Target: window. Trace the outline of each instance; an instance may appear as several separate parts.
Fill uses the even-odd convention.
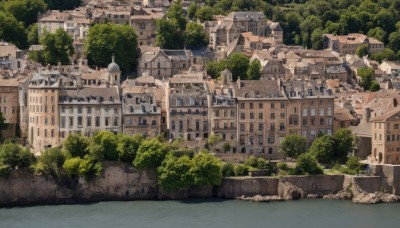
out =
[[[330,116],[332,115],[332,111],[331,107],[328,107],[327,110],[327,115]]]
[[[285,119],[285,113],[280,113],[280,117],[281,119]]]
[[[270,113],[271,119],[275,119],[275,113],[271,113],[271,115]]]
[[[254,132],[254,124],[252,123],[250,123],[249,127],[250,125],[250,132]]]
[[[118,114],[119,113],[118,108],[114,108],[114,114]]]
[[[114,124],[112,125],[116,126],[120,125],[118,124],[119,120],[119,118],[118,117],[114,117]]]
[[[280,105],[282,109],[285,108],[285,102],[281,102],[281,105]]]
[[[320,118],[320,125],[324,125],[324,118]]]
[[[245,126],[242,122],[240,125],[240,129],[241,131],[245,131]]]
[[[285,130],[285,126],[284,123],[280,123],[280,128],[281,132],[283,130]]]
[[[264,126],[263,123],[259,123],[258,128],[259,131],[263,131]]]
[[[79,116],[78,119],[78,127],[81,126],[82,126],[82,121],[83,123],[82,116]]]
[[[263,118],[263,113],[259,113],[259,119],[262,120]]]
[[[240,115],[242,120],[246,119],[245,118],[245,113],[241,113]]]
[[[175,130],[175,121],[171,121],[171,129],[174,130]]]
[[[315,124],[315,118],[311,118],[311,125],[314,126],[315,126],[316,122]]]
[[[263,135],[258,135],[258,143],[259,145],[263,145]]]
[[[92,118],[91,117],[87,117],[87,127],[91,127],[91,122]]]
[[[250,109],[253,109],[254,108],[254,104],[252,103],[248,104],[250,105]]]
[[[101,117],[97,116],[95,118],[95,125],[96,127],[100,127],[100,118]]]
[[[245,109],[245,103],[241,103],[240,106],[241,109]]]
[[[215,116],[218,117],[219,117],[219,110],[216,110],[215,112]]]
[[[303,108],[303,113],[302,114],[303,116],[307,116],[308,114],[308,109],[307,108]]]
[[[65,119],[66,121],[65,117],[61,117],[61,128],[65,128]]]
[[[320,113],[319,114],[320,116],[324,116],[324,109],[320,109]],[[322,101],[322,100],[321,99],[321,101]]]
[[[72,128],[73,126],[73,117],[69,117],[69,127]]]
[[[250,113],[250,119],[254,119],[254,113]]]
[[[307,118],[303,118],[303,126],[306,126],[308,121],[307,122]]]
[[[273,101],[270,105],[271,109],[274,109],[275,107],[275,103]]]
[[[51,118],[51,125],[54,126],[55,124],[55,117],[53,115]]]
[[[92,109],[93,108],[89,107],[87,109],[87,114],[91,114],[92,113]]]
[[[200,122],[197,118],[196,123],[196,131],[199,131],[200,129]]]
[[[315,109],[311,109],[311,116],[315,116],[316,114],[316,113]]]
[[[270,129],[271,131],[275,130],[275,123],[271,123],[270,125]]]
[[[275,139],[274,141],[274,135],[270,135],[269,137],[268,135],[268,144],[274,144]]]
[[[78,107],[78,114],[82,114],[82,107]]]
[[[263,103],[259,103],[259,109],[262,109],[263,107]]]
[[[234,117],[235,115],[235,113],[232,109],[231,111],[231,117]]]

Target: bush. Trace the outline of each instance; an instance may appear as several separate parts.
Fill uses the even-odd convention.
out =
[[[131,163],[133,162],[136,156],[137,151],[143,139],[144,138],[140,135],[135,135],[132,137],[125,135],[119,134],[118,137],[118,144],[117,149],[119,156],[119,160],[124,162]]]
[[[178,158],[173,155],[170,152],[164,160],[159,168],[157,169],[158,173],[158,182],[163,189],[168,190],[173,190],[185,188],[189,187],[193,182],[193,178],[190,172],[192,165],[191,159],[186,154]]]
[[[193,177],[195,185],[201,186],[205,186],[220,185],[221,183],[222,174],[221,163],[219,159],[208,153],[199,153],[194,156],[192,162],[192,166],[190,172]]]
[[[157,140],[158,139],[153,139],[142,142],[142,143],[139,148],[135,159],[133,162],[133,165],[141,169],[150,168],[156,168],[160,166],[166,155],[167,151],[167,149],[165,145]]]
[[[296,168],[295,172],[297,173],[302,172],[300,173],[314,175],[323,174],[323,171],[321,167],[319,167],[318,163],[314,156],[308,153],[307,153],[299,156],[296,162]]]
[[[11,168],[22,167],[28,167],[35,162],[35,158],[33,154],[31,153],[30,153],[29,149],[23,148],[19,145],[12,143],[6,143],[1,146],[0,151],[0,163],[7,165]]]
[[[228,177],[235,176],[235,167],[233,163],[231,163],[227,162],[229,163],[224,163],[222,167],[222,176],[224,177]]]
[[[13,169],[12,169],[10,165],[7,165],[0,163],[0,177],[5,177],[5,178],[9,177],[9,176],[11,173]]]
[[[254,156],[250,156],[249,158],[245,160],[244,164],[247,166],[254,167],[254,168],[257,167],[258,161],[258,159]]]
[[[117,161],[119,155],[117,149],[117,141],[116,136],[114,133],[107,131],[102,131],[97,134],[93,138],[95,143],[102,146],[102,147],[104,154],[104,159],[107,160],[113,161]]]
[[[87,180],[92,178],[95,176],[99,176],[103,170],[102,163],[97,161],[88,155],[86,155],[84,159],[82,159],[79,165],[79,175],[84,176]]]
[[[65,161],[63,165],[63,169],[65,170],[67,176],[71,178],[76,178],[79,176],[80,170],[80,166],[82,162],[82,159],[78,157],[74,157],[76,158],[72,158]]]
[[[87,148],[89,145],[89,140],[87,137],[79,135],[80,134],[69,134],[63,145],[64,145],[65,150],[70,153],[72,157],[78,157],[83,158],[87,153]]]
[[[48,174],[57,175],[61,173],[61,169],[65,161],[65,156],[62,152],[60,148],[57,147],[45,150],[42,154],[38,159],[38,163],[35,165],[35,169],[36,173]]]
[[[346,163],[346,165],[349,169],[353,170],[360,169],[361,167],[360,158],[356,156],[353,155],[349,157]]]
[[[234,169],[235,175],[238,176],[246,176],[248,175],[249,167],[244,164],[238,164],[240,165],[236,165]]]
[[[287,164],[287,163],[282,162],[278,162],[277,166],[279,170],[288,171],[289,169],[288,165]]]

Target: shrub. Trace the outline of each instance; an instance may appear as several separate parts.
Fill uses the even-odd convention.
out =
[[[89,145],[89,140],[87,137],[79,135],[80,134],[69,134],[63,145],[64,145],[65,150],[70,153],[72,157],[78,157],[83,158],[87,153],[87,148]]]
[[[192,166],[190,172],[193,177],[195,185],[201,186],[205,186],[220,185],[222,176],[221,163],[219,159],[208,153],[199,153],[194,156],[192,162]]]
[[[82,159],[78,157],[74,157],[76,158],[72,158],[65,161],[63,165],[63,169],[65,170],[67,176],[73,178],[75,178],[79,176],[80,170],[80,164],[82,163]]]
[[[13,169],[12,169],[10,165],[7,165],[0,163],[0,177],[5,177],[5,178],[9,177],[9,176],[11,173]]]
[[[55,148],[51,148],[44,151],[40,157],[38,158],[38,162],[35,166],[35,169],[36,173],[51,174],[57,175],[61,173],[61,169],[65,161],[65,156],[62,152],[60,148],[56,147]]]
[[[240,165],[236,165],[234,169],[235,175],[238,176],[246,176],[248,175],[249,167],[244,164],[238,164]]]
[[[308,153],[307,153],[299,156],[296,162],[296,168],[295,172],[308,173],[306,174],[314,175],[323,174],[323,170],[319,167],[317,160],[316,161],[315,157]]]
[[[93,138],[95,143],[102,146],[102,147],[104,154],[104,159],[106,160],[117,161],[119,155],[117,151],[117,141],[116,136],[114,133],[107,131],[102,131],[97,134]]]
[[[125,162],[132,163],[136,156],[137,151],[143,139],[144,138],[140,135],[135,135],[132,137],[125,135],[119,134],[118,137],[118,144],[117,149],[119,156],[119,160]]]
[[[245,160],[244,164],[247,166],[254,167],[254,168],[257,167],[258,161],[258,159],[254,156],[250,156],[249,158]]]
[[[0,163],[7,165],[11,168],[22,167],[28,167],[35,162],[35,158],[33,154],[31,153],[30,153],[29,149],[23,148],[19,145],[12,143],[6,143],[1,146],[0,151]]]
[[[143,141],[139,148],[135,159],[133,162],[133,165],[141,169],[150,168],[156,168],[160,166],[166,155],[167,151],[167,149],[165,145],[157,140],[158,139],[153,139],[149,140]]]
[[[86,155],[81,161],[79,165],[79,175],[84,176],[87,180],[90,179],[95,176],[99,176],[103,170],[102,163],[97,161],[88,155]]]
[[[235,167],[233,163],[231,163],[227,162],[229,163],[224,163],[222,167],[222,176],[225,177],[235,176]]]
[[[184,155],[178,158],[173,155],[170,152],[164,160],[161,165],[157,170],[158,172],[158,182],[163,189],[168,190],[173,190],[185,188],[189,187],[193,182],[193,178],[191,174],[190,175],[190,170],[192,166],[192,162],[188,155]]]
[[[349,157],[346,163],[346,165],[349,169],[353,170],[360,169],[361,167],[360,158],[356,156],[353,155]]]
[[[279,170],[288,171],[289,169],[288,165],[287,164],[287,163],[282,162],[278,162],[277,166]]]

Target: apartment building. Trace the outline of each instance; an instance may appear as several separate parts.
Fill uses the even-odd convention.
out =
[[[365,45],[368,47],[368,52],[373,54],[374,53],[382,52],[384,48],[384,43],[376,39],[362,34],[356,33],[352,33],[347,35],[340,35],[324,34],[324,47],[332,50],[344,56],[348,54],[354,55],[360,46]]]

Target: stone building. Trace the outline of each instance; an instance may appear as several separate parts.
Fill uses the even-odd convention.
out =
[[[324,48],[330,49],[344,56],[347,54],[351,54],[352,55],[356,54],[357,48],[363,45],[367,45],[369,53],[375,53],[382,52],[384,48],[384,43],[376,39],[362,34],[356,33],[345,35],[340,35],[324,34]]]
[[[29,108],[29,134],[28,140],[33,152],[36,154],[40,154],[43,149],[51,147],[60,143],[58,131],[59,129],[58,121],[59,117],[58,102],[59,97],[60,81],[59,73],[54,71],[46,71],[42,72],[36,73],[33,76],[29,86],[29,100],[28,104]]]
[[[188,72],[190,65],[190,57],[191,55],[189,50],[169,50],[156,48],[152,48],[154,49],[144,51],[138,60],[138,75],[144,75],[153,76],[158,79],[167,78],[171,77],[176,74]]]
[[[282,44],[283,38],[283,33],[282,29],[278,23],[272,22],[266,19],[264,13],[260,12],[232,12],[227,16],[220,21],[217,22],[214,27],[209,29],[210,33],[209,38],[210,40],[209,45],[213,50],[217,50],[217,47],[225,46],[229,46],[233,42],[239,38],[241,33],[246,32],[252,32],[253,35],[265,37],[273,37],[276,44]]]
[[[130,23],[134,30],[137,34],[138,38],[138,45],[142,46],[143,45],[150,45],[154,46],[156,43],[156,21],[163,18],[164,17],[164,13],[160,12],[152,12],[151,14],[147,15],[135,15],[131,16],[131,20]]]
[[[210,129],[209,125],[209,103],[211,100],[207,85],[203,79],[203,73],[194,73],[196,74],[176,75],[170,79],[166,87],[167,101],[167,124],[169,132],[169,139],[182,139],[188,142],[194,147],[199,147],[203,145],[204,140],[208,138]]]
[[[129,135],[140,134],[146,137],[154,137],[158,136],[161,132],[161,106],[157,106],[157,101],[153,92],[153,91],[159,88],[151,88],[140,86],[135,86],[133,87],[124,88],[122,92],[122,100],[123,122],[123,132]]]
[[[400,108],[395,108],[395,109],[377,117],[371,120],[372,149],[371,155],[369,156],[368,160],[373,163],[386,164],[400,164]]]
[[[215,89],[213,93],[211,107],[211,116],[210,120],[211,124],[211,134],[218,135],[222,136],[223,141],[220,143],[214,146],[215,155],[225,160],[234,160],[235,155],[238,151],[237,150],[237,107],[236,100],[233,93],[232,80],[232,73],[226,69],[221,72],[221,82],[217,84]],[[229,148],[228,150],[227,144],[229,144]]]
[[[322,134],[333,135],[334,98],[333,93],[323,81],[319,80],[311,80],[309,81],[288,81],[283,83],[284,89],[289,100],[287,106],[286,114],[287,116],[287,134],[300,134],[305,137],[311,142],[317,137]]]
[[[3,129],[2,133],[2,137],[6,138],[10,138],[15,137],[17,129],[18,119],[18,100],[19,96],[18,89],[19,83],[17,78],[13,78],[5,76],[0,75],[0,112],[2,113],[5,120],[4,122],[8,125],[7,129]]]
[[[286,114],[287,98],[280,85],[280,81],[276,80],[263,80],[259,81],[249,80],[238,80],[234,85],[234,94],[237,100],[238,128],[237,133],[238,147],[238,151],[243,154],[253,154],[268,158],[278,157],[278,151],[280,140],[285,137],[286,129]]]
[[[11,70],[13,71],[17,69],[18,67],[17,52],[18,49],[17,48],[15,45],[0,41],[0,70]]]

